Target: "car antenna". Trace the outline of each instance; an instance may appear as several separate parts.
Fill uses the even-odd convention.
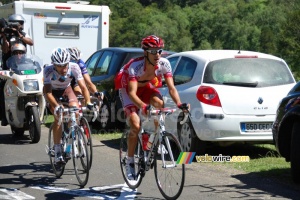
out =
[[[241,45],[238,52],[238,54],[241,54]]]

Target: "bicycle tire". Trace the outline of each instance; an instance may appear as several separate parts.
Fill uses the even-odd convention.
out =
[[[80,126],[83,127],[84,134],[86,135],[87,141],[88,150],[89,156],[89,169],[91,169],[93,158],[93,146],[91,134],[92,133],[87,119],[85,117],[81,117],[80,120]]]
[[[49,129],[48,142],[48,149],[49,147],[48,153],[50,160],[50,162],[53,172],[57,178],[61,177],[63,175],[65,167],[65,164],[60,165],[56,165],[54,162],[55,158],[55,153],[53,139],[53,124],[52,124]]]
[[[165,199],[176,199],[180,196],[183,189],[184,184],[185,180],[185,164],[176,164],[177,159],[182,151],[182,147],[177,139],[174,135],[169,133],[165,133],[162,140],[161,144],[165,145],[167,152],[163,152],[160,154],[156,150],[154,162],[154,167],[155,179],[159,190]],[[175,166],[172,167],[173,163],[171,159],[170,152],[172,152],[174,158]],[[163,167],[162,157],[164,156],[165,163],[170,167]],[[171,149],[169,149],[167,143],[169,142]]]
[[[79,126],[78,126],[74,128],[75,134],[76,137],[72,139],[72,148],[73,164],[75,172],[75,174],[80,186],[83,187],[87,184],[89,176],[89,157],[87,147],[87,141],[85,135]]]
[[[144,163],[143,160],[143,156],[144,152],[142,151],[142,147],[140,138],[138,139],[138,143],[135,150],[134,159],[135,166],[136,178],[135,180],[129,180],[127,177],[126,171],[127,153],[128,148],[127,143],[128,136],[129,132],[129,130],[126,130],[122,135],[120,145],[120,149],[119,154],[120,164],[122,175],[127,185],[132,189],[136,189],[141,183],[145,173],[143,169],[145,168],[141,165]]]

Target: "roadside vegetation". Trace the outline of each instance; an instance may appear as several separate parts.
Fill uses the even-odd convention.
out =
[[[96,5],[108,5],[111,11],[109,26],[109,46],[120,47],[140,47],[140,40],[147,35],[155,34],[161,37],[165,40],[165,49],[178,52],[182,51],[210,49],[232,49],[257,51],[274,55],[283,58],[290,67],[296,79],[300,81],[300,72],[298,68],[300,49],[300,36],[299,32],[300,28],[300,1],[296,0],[226,0],[221,1],[205,0],[117,0],[113,1],[109,0],[91,0],[89,4]],[[66,2],[66,0],[45,0],[52,2]],[[11,0],[1,0],[3,4],[11,2]]]

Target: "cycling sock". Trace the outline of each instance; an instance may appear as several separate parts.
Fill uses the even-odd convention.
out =
[[[54,147],[55,153],[60,153],[61,151],[61,144],[55,144]]]
[[[128,157],[127,161],[128,159],[128,165],[130,163],[134,163],[134,157]]]

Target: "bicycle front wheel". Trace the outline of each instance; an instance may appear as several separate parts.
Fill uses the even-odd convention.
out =
[[[142,166],[144,162],[143,161],[143,153],[140,139],[139,137],[138,142],[135,150],[134,157],[135,171],[136,175],[135,176],[135,180],[129,180],[127,177],[126,169],[126,165],[128,157],[127,150],[128,152],[128,140],[129,130],[126,130],[122,135],[120,144],[120,148],[119,155],[121,171],[124,179],[126,183],[131,189],[135,189],[136,188],[141,184],[142,180],[143,177],[145,173]]]
[[[60,164],[61,165],[55,164],[55,154],[53,138],[53,124],[52,124],[49,129],[48,142],[48,154],[50,159],[50,163],[53,170],[53,172],[57,178],[61,177],[64,172],[65,166],[66,165],[62,164],[64,165]]]
[[[177,159],[182,151],[181,145],[175,136],[169,133],[165,133],[163,137],[162,141],[158,148],[158,150],[155,155],[154,170],[156,182],[161,193],[166,199],[177,199],[180,195],[183,189],[185,178],[185,164],[176,164]]]
[[[83,129],[85,135],[87,139],[87,143],[89,159],[89,169],[91,169],[93,157],[93,147],[91,133],[93,132],[91,132],[89,124],[86,118],[85,117],[81,117],[80,121],[80,125]]]
[[[72,146],[73,162],[76,177],[81,187],[85,186],[87,183],[89,176],[89,158],[87,145],[87,141],[85,135],[82,131],[80,127],[75,127],[75,138],[73,138]]]

